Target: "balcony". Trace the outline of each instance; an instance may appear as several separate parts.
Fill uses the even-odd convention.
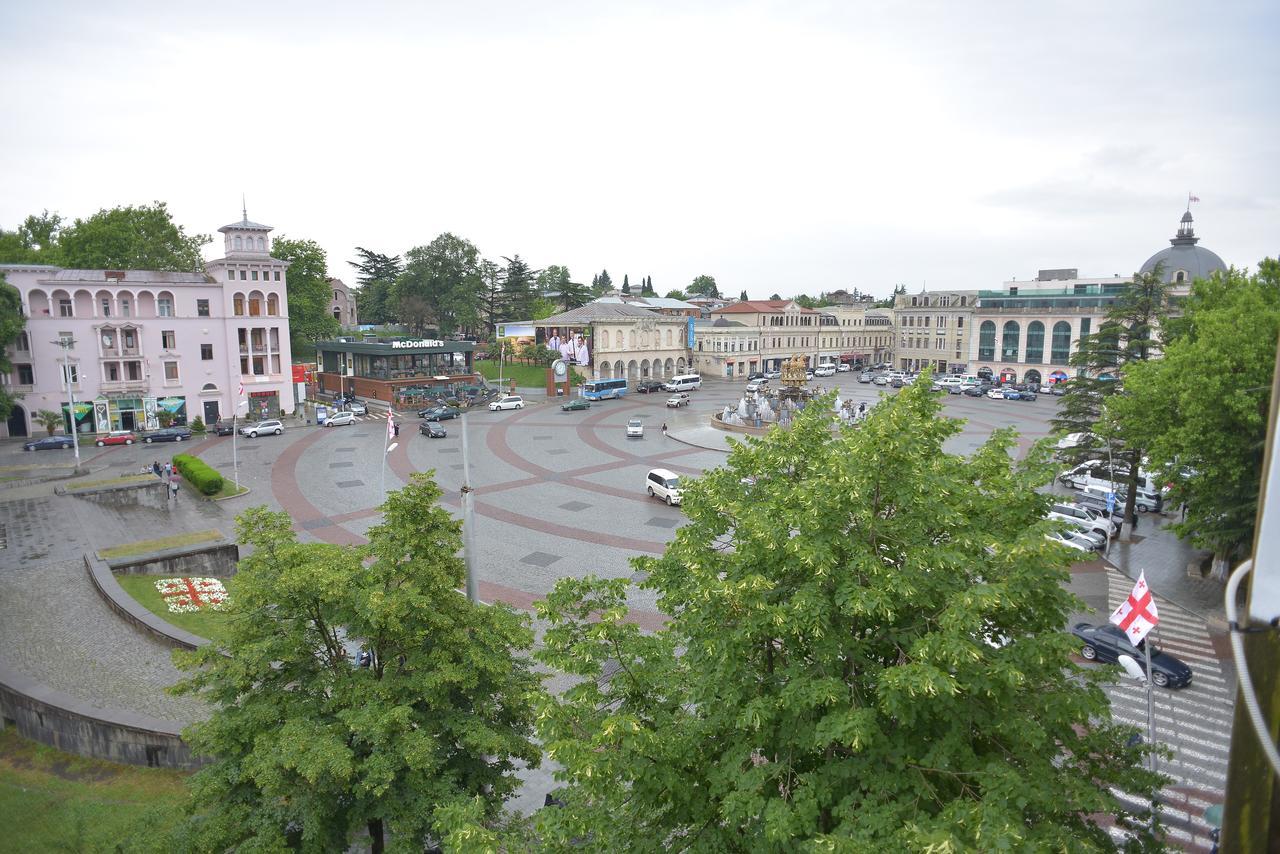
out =
[[[123,394],[147,394],[150,390],[150,384],[148,380],[118,380],[116,381],[103,381],[100,385],[100,391],[104,394],[118,393]]]

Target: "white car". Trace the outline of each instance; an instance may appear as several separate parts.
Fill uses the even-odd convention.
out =
[[[524,408],[524,403],[522,397],[517,395],[507,395],[497,400],[490,403],[488,407],[490,411],[497,411],[501,410],[514,409],[518,410]]]
[[[999,388],[993,388],[988,390],[986,396],[991,399],[1003,399],[1004,395],[1003,390]]]
[[[763,379],[749,383],[744,389],[748,392],[753,392],[764,391],[768,385],[768,379]]]
[[[240,430],[241,434],[247,437],[254,438],[260,435],[272,434],[275,435],[282,435],[283,431],[283,425],[281,421],[277,420],[265,420],[253,424],[247,425]]]
[[[765,377],[768,379],[777,379],[781,377],[781,372],[777,370],[772,370],[765,372]]]
[[[350,425],[355,423],[355,414],[350,411],[336,413],[328,417],[325,422],[326,427]]]
[[[680,393],[673,395],[666,400],[666,406],[669,408],[676,408],[689,405],[690,401],[690,396],[686,393]]]
[[[837,372],[849,372],[852,370],[851,366],[847,363],[842,363],[837,366]]]
[[[889,377],[884,374],[874,375],[872,382],[876,385],[885,386],[889,385]]]
[[[831,365],[821,365],[813,371],[814,376],[823,377],[830,377],[835,375],[837,371],[835,367]]]
[[[638,418],[632,418],[627,422],[626,429],[626,438],[643,438],[644,432],[644,426],[642,421]]]
[[[368,414],[367,407],[363,402],[357,401],[351,401],[348,406],[348,410],[354,415],[359,416],[364,416]]]
[[[1088,553],[1092,552],[1093,548],[1090,542],[1064,531],[1057,531],[1045,534],[1046,539],[1059,544],[1078,551]]]
[[[679,476],[669,470],[658,468],[650,471],[647,476],[646,481],[647,494],[651,497],[657,497],[665,500],[668,505],[680,505],[681,499]]]

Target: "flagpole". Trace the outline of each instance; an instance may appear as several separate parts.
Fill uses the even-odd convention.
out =
[[[237,494],[239,493],[238,470],[237,439],[238,429],[237,419],[238,412],[233,412],[233,472],[234,482]]]
[[[1146,666],[1147,708],[1149,735],[1149,743],[1152,749],[1149,753],[1151,770],[1154,774],[1157,770],[1157,758],[1154,748],[1156,739],[1153,704],[1153,683],[1151,677],[1152,669],[1150,643],[1144,643],[1145,662]]]

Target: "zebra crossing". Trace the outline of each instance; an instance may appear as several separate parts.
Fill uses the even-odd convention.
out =
[[[1171,603],[1160,601],[1156,590],[1160,620],[1147,640],[1187,663],[1193,670],[1192,684],[1180,690],[1153,689],[1156,742],[1171,750],[1172,758],[1158,760],[1157,769],[1171,781],[1158,793],[1159,808],[1168,843],[1190,851],[1209,851],[1213,844],[1203,812],[1211,806],[1222,803],[1225,790],[1235,696],[1235,674],[1215,656],[1213,644],[1205,620]],[[1148,722],[1145,686],[1125,678],[1105,689],[1112,702],[1112,715],[1116,721],[1134,726],[1146,738]],[[1134,582],[1118,572],[1108,570],[1108,613],[1125,600]],[[1145,804],[1118,791],[1116,795],[1140,808]],[[1124,831],[1114,827],[1112,833],[1119,839]]]

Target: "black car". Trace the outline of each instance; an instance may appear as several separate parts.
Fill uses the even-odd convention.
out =
[[[969,386],[964,388],[963,392],[966,396],[977,397],[981,397],[985,396],[992,386],[988,384],[978,384],[980,385]]]
[[[192,436],[191,428],[184,426],[172,426],[142,434],[140,438],[146,443],[161,442],[178,442],[189,440]]]
[[[228,419],[222,419],[213,424],[211,429],[216,436],[224,436],[234,434],[236,430],[235,421]]]
[[[636,383],[635,390],[640,393],[648,393],[663,391],[663,385],[662,381],[648,380]]]
[[[429,408],[419,411],[418,416],[427,421],[438,421],[446,419],[456,418],[460,416],[460,410],[452,406],[439,406]]]
[[[432,421],[428,421],[420,424],[419,430],[420,434],[432,438],[443,438],[447,436],[447,432],[443,426],[437,422]]]
[[[761,372],[756,372],[748,374],[747,381],[754,381],[763,379],[767,379],[766,378],[765,374]]]
[[[24,451],[34,451],[50,449],[69,449],[73,447],[73,441],[72,437],[63,435],[46,437],[34,440],[24,443],[23,448]]]
[[[1082,641],[1081,655],[1086,659],[1115,663],[1121,655],[1129,655],[1145,670],[1145,652],[1131,643],[1123,630],[1113,624],[1095,625],[1077,622],[1070,632]],[[1151,650],[1151,681],[1157,686],[1174,688],[1189,685],[1192,680],[1192,669],[1184,662],[1152,645]]]

